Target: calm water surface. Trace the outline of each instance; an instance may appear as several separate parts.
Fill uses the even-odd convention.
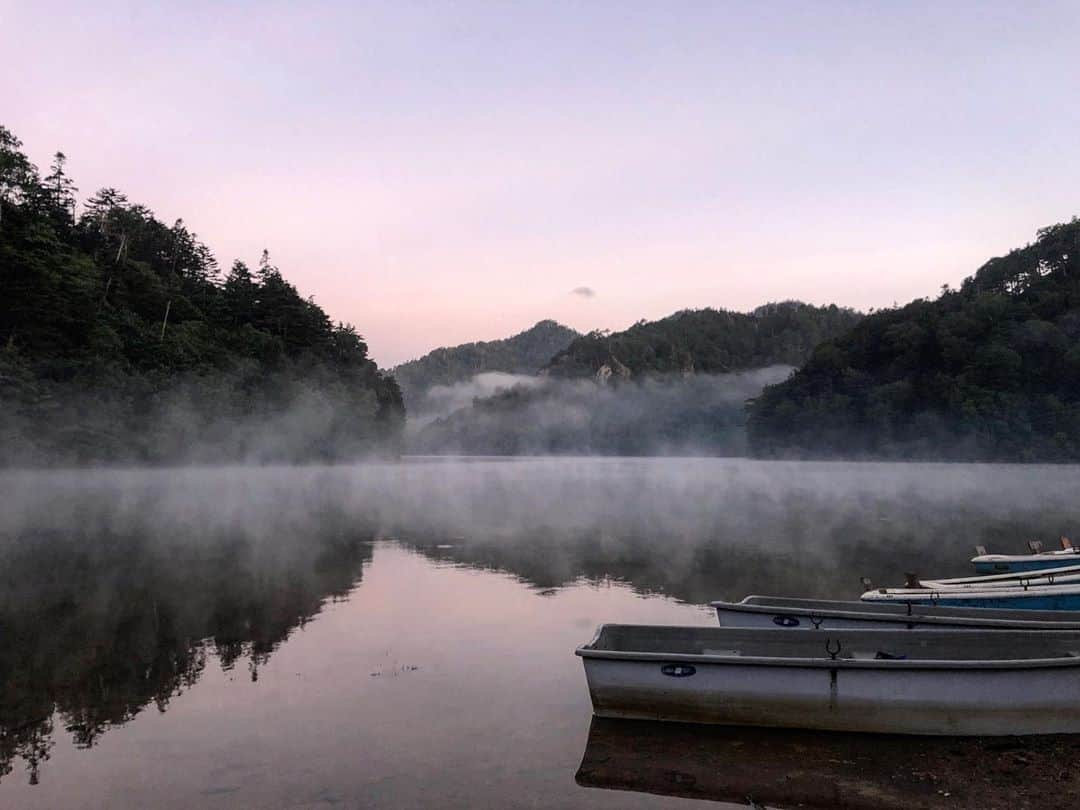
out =
[[[580,663],[571,652],[604,621],[711,625],[708,600],[756,592],[855,598],[862,573],[890,583],[907,571],[963,574],[974,542],[1012,551],[1034,536],[1049,541],[1080,526],[1080,472],[1076,468],[914,465],[780,464],[694,459],[414,460],[399,463],[330,468],[207,469],[7,474],[0,481],[0,807],[641,807],[695,804],[687,796],[744,804],[748,796],[766,796],[771,806],[1027,806],[1020,787],[1047,752],[1023,747],[941,748],[781,732],[708,732],[593,722]],[[1000,760],[993,784],[971,785],[972,763]],[[1078,753],[1059,740],[1052,758],[1074,760]]]

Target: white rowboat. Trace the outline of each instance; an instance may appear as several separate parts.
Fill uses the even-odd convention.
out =
[[[575,651],[582,657],[594,710],[598,716],[740,725],[928,735],[1018,735],[1080,732],[1080,632],[1028,632],[960,633],[944,630],[876,631],[838,630],[821,633],[799,633],[771,630],[620,625],[602,625],[592,641]]]
[[[1073,564],[1047,569],[976,576],[940,579],[920,579],[919,584],[926,588],[1005,587],[1031,585],[1064,584],[1080,581],[1080,565]]]

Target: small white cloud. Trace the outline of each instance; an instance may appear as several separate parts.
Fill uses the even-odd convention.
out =
[[[596,292],[593,288],[586,286],[580,286],[571,290],[571,294],[585,298],[592,298],[596,296]]]

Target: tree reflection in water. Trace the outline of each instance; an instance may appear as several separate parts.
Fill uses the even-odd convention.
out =
[[[41,764],[49,758],[55,723],[60,723],[79,747],[92,747],[108,728],[129,721],[151,703],[164,713],[171,699],[192,687],[213,658],[227,671],[246,661],[251,680],[280,643],[318,612],[325,599],[345,595],[354,587],[372,553],[369,538],[330,531],[315,532],[287,539],[224,533],[189,544],[183,538],[150,532],[90,537],[77,534],[26,533],[6,543],[0,586],[0,719],[0,777],[11,774],[16,757],[25,761],[32,784],[38,781]]]
[[[584,476],[559,484],[543,481],[528,492],[528,503],[549,499],[546,513],[523,506],[521,523],[488,520],[492,509],[477,508],[473,524],[462,521],[423,526],[423,517],[395,521],[391,530],[404,542],[433,559],[514,574],[540,591],[550,591],[580,580],[601,584],[610,580],[627,583],[643,594],[662,594],[697,605],[756,593],[834,599],[858,599],[863,575],[880,585],[902,585],[907,570],[926,576],[971,575],[969,560],[977,543],[999,553],[1026,553],[1026,540],[1039,537],[1051,549],[1062,535],[1080,534],[1080,505],[1073,494],[1080,485],[1080,467],[1030,468],[1018,466],[923,464],[761,464],[722,460],[650,460],[657,469],[682,470],[684,475],[645,472],[649,460],[604,460],[610,480]]]

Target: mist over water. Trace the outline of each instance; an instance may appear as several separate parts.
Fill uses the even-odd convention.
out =
[[[973,546],[979,542],[996,551],[1023,551],[1028,539],[1042,539],[1048,546],[1080,529],[1080,468],[1069,466],[782,462],[697,458],[556,458],[472,459],[435,457],[337,467],[240,467],[7,473],[0,477],[6,505],[0,517],[0,553],[31,551],[46,538],[76,543],[90,552],[110,538],[128,537],[153,547],[193,550],[240,542],[267,556],[310,543],[310,538],[390,538],[436,555],[503,568],[548,587],[584,576],[613,577],[694,602],[711,597],[694,589],[697,581],[765,588],[780,583],[807,595],[841,595],[857,585],[850,572],[896,577],[904,564],[964,571]]]
[[[410,407],[407,428],[411,431],[418,430],[436,419],[445,417],[457,411],[470,406],[474,399],[493,396],[500,391],[518,387],[528,389],[544,386],[548,382],[547,378],[533,375],[515,374],[500,372],[484,372],[473,376],[467,380],[451,385],[433,385]]]
[[[420,745],[406,728],[425,724],[435,737],[418,765],[436,790],[449,776],[440,769],[473,734],[495,735],[495,726],[462,726],[459,711],[483,716],[484,697],[512,687],[500,664],[507,656],[526,659],[550,692],[530,698],[536,706],[563,705],[560,721],[533,717],[536,739],[491,751],[488,765],[524,766],[541,749],[550,753],[547,775],[568,791],[588,726],[587,694],[571,649],[603,621],[713,622],[701,606],[716,598],[739,599],[751,592],[856,599],[861,575],[898,585],[907,569],[926,575],[964,574],[976,542],[996,551],[1022,551],[1028,538],[1054,545],[1059,535],[1080,535],[1080,467],[769,462],[702,458],[412,458],[340,467],[256,467],[14,472],[0,474],[0,737],[0,800],[30,779],[60,783],[83,768],[105,775],[122,766],[98,749],[122,727],[151,728],[139,719],[155,706],[165,723],[190,724],[195,747],[201,721],[183,708],[208,699],[243,717],[258,696],[285,695],[297,706],[331,692],[344,701],[340,734],[378,734],[363,745]],[[377,714],[373,672],[400,678],[401,702],[372,728],[362,720]],[[413,688],[457,695],[457,708],[432,703],[424,720],[406,708],[437,699]],[[317,740],[301,729],[296,743],[333,759],[340,742]],[[458,763],[462,804],[480,774]],[[274,729],[274,721],[258,712],[252,728]],[[397,788],[381,795],[386,807],[401,803]],[[320,778],[347,780],[345,764]],[[68,743],[84,750],[85,759],[70,759]],[[485,668],[484,688],[473,682],[477,666]],[[352,702],[366,708],[349,723]],[[523,775],[520,790],[541,789]],[[383,764],[363,773],[376,781]]]
[[[414,453],[482,455],[693,455],[738,456],[747,454],[745,407],[747,400],[759,395],[765,386],[787,379],[793,368],[777,365],[727,374],[668,374],[609,380],[481,374],[456,385],[431,388],[424,403],[409,417],[412,423],[408,444]]]

